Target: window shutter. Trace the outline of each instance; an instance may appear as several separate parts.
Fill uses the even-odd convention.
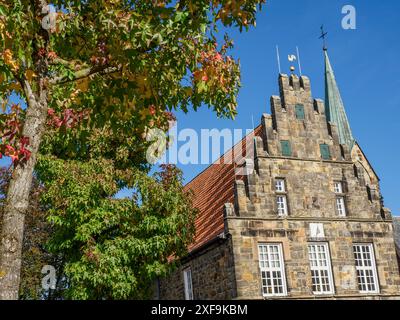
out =
[[[305,118],[304,106],[300,104],[297,104],[295,107],[296,118],[300,120],[304,120]]]
[[[283,156],[290,156],[292,155],[291,144],[290,146],[290,141],[284,140],[282,140],[281,143],[281,151]]]
[[[332,159],[331,158],[329,147],[327,144],[322,144],[320,145],[321,157],[326,160]]]

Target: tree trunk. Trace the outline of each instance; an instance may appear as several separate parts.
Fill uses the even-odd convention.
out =
[[[29,204],[29,198],[33,177],[33,172],[37,159],[39,147],[44,129],[47,115],[47,94],[45,90],[41,90],[40,97],[34,96],[28,83],[26,88],[28,106],[26,113],[26,117],[23,129],[23,136],[28,137],[31,150],[31,156],[29,160],[23,163],[18,164],[13,171],[8,190],[6,202],[3,213],[3,218],[0,249],[0,300],[17,300],[19,291],[21,264],[24,224],[25,213]]]

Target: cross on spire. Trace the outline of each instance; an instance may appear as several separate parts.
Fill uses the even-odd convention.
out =
[[[326,43],[326,39],[328,32],[325,32],[324,29],[324,25],[322,25],[320,29],[321,29],[321,37],[320,35],[319,39],[323,39],[323,50],[326,51],[327,49]]]

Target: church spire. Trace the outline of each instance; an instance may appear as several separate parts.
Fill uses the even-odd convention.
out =
[[[355,140],[354,140],[344,106],[340,93],[328,55],[326,46],[324,47],[325,63],[325,105],[327,121],[333,122],[337,126],[339,137],[339,143],[347,145],[350,152],[353,147]]]

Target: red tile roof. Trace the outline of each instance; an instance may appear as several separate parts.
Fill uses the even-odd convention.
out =
[[[225,203],[233,203],[234,199],[234,183],[236,179],[240,179],[240,176],[235,176],[235,164],[231,163],[224,163],[223,158],[227,155],[232,155],[234,149],[241,144],[242,148],[242,155],[245,156],[246,144],[246,136],[235,146],[229,150],[215,162],[197,176],[185,186],[185,189],[191,189],[194,194],[194,199],[193,204],[199,211],[195,224],[196,228],[196,234],[194,243],[189,248],[189,252],[197,249],[209,241],[215,238],[220,234],[224,232],[224,224],[223,211]],[[255,136],[261,136],[261,125],[254,130]]]

